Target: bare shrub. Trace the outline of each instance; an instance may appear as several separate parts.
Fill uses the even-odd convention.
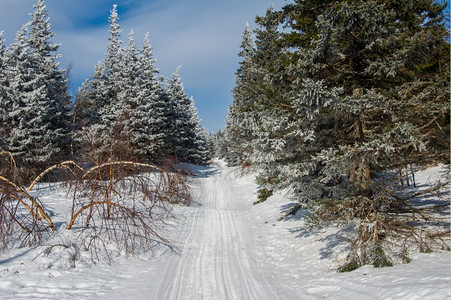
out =
[[[1,152],[0,158],[7,157],[7,161],[1,160],[0,191],[0,230],[1,242],[0,249],[5,250],[11,242],[15,243],[18,242],[19,246],[32,245],[40,243],[42,239],[42,233],[48,228],[55,230],[53,223],[41,204],[37,198],[31,196],[28,191],[14,182],[16,178],[16,167],[14,157],[8,152]],[[9,176],[11,180],[5,177]]]
[[[128,161],[112,161],[91,167],[76,181],[72,182],[73,202],[72,216],[67,229],[77,231],[79,240],[85,251],[91,251],[93,260],[99,259],[98,251],[109,253],[108,246],[114,245],[115,250],[122,251],[127,255],[146,253],[159,243],[172,248],[171,242],[161,235],[161,228],[167,226],[166,221],[170,214],[171,204],[181,202],[189,205],[190,197],[189,189],[185,183],[186,179],[181,174],[170,172],[154,165]]]
[[[312,215],[310,222],[312,226],[321,226],[325,224],[336,223],[343,225],[357,226],[357,235],[351,246],[345,266],[339,267],[339,271],[350,271],[366,264],[371,264],[377,267],[391,266],[396,262],[410,263],[409,253],[413,251],[428,252],[436,250],[450,250],[450,228],[449,211],[450,207],[449,190],[449,181],[437,181],[428,188],[423,190],[406,188],[400,177],[404,175],[399,173],[390,178],[368,185],[363,189],[356,188],[354,196],[341,200],[321,199],[310,204]]]
[[[186,184],[187,178],[182,172],[170,171],[155,165],[130,161],[115,161],[111,155],[109,161],[101,164],[98,159],[87,171],[73,161],[66,161],[48,168],[36,177],[26,189],[4,176],[0,176],[0,231],[4,249],[10,240],[22,239],[23,243],[37,244],[42,242],[42,233],[48,229],[55,230],[52,220],[36,197],[31,196],[30,193],[38,182],[56,170],[65,170],[68,175],[65,185],[72,198],[72,210],[67,229],[72,231],[77,246],[64,247],[56,245],[47,246],[49,254],[55,247],[70,250],[78,255],[72,255],[74,260],[79,256],[79,250],[91,252],[91,261],[96,262],[117,252],[127,255],[137,255],[150,252],[158,244],[173,248],[171,242],[161,234],[171,214],[172,204],[177,203],[189,204],[191,199],[190,191]],[[4,173],[13,176],[14,170],[8,170]]]

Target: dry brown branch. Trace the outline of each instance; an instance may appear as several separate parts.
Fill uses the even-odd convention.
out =
[[[19,197],[15,195],[9,191],[2,189],[0,191],[4,194],[16,200],[20,203],[27,208],[27,209],[32,215],[35,220],[39,220],[39,217],[37,216],[29,205]]]
[[[74,191],[72,216],[67,229],[72,230],[76,229],[80,232],[79,239],[86,249],[90,249],[93,261],[99,258],[98,251],[103,251],[109,256],[110,247],[102,247],[104,243],[113,244],[129,253],[138,253],[152,249],[154,245],[160,243],[172,248],[171,243],[159,233],[159,229],[165,222],[165,218],[170,217],[170,210],[166,206],[170,203],[182,201],[189,204],[190,196],[189,189],[182,174],[168,171],[166,168],[150,164],[131,161],[116,161],[110,152],[109,162],[99,163],[81,174],[79,180],[71,182]]]
[[[77,164],[73,161],[66,161],[59,164],[54,165],[48,168],[36,177],[30,185],[27,190],[28,192],[32,190],[35,184],[43,178],[46,174],[55,169],[61,168],[65,168],[71,170],[71,169],[66,166],[71,165],[80,170],[84,173],[84,169],[82,168]]]
[[[167,172],[161,168],[154,165],[129,161],[112,161],[95,166],[90,169],[86,171],[82,177],[83,179],[87,178],[90,174],[96,171],[105,167],[120,166],[128,166],[126,165],[135,166],[139,166],[157,170],[163,172]]]
[[[320,199],[311,204],[312,214],[311,225],[324,225],[333,222],[353,226],[358,225],[359,230],[347,258],[348,263],[338,270],[349,271],[365,264],[372,264],[376,266],[388,266],[400,259],[404,262],[409,262],[409,251],[421,251],[426,252],[438,249],[450,249],[449,227],[450,223],[448,212],[451,204],[449,199],[442,199],[440,194],[450,183],[437,181],[427,189],[421,190],[407,190],[399,180],[398,175],[405,176],[403,172],[391,177],[386,180],[374,184],[367,190],[342,200]],[[434,196],[435,202],[421,201],[424,196]]]
[[[422,129],[426,128],[432,124],[444,113],[445,109],[445,107],[443,107],[439,112],[436,117],[426,124],[419,128],[418,129],[418,130],[422,130]]]
[[[137,214],[128,208],[116,203],[109,201],[94,201],[86,205],[77,211],[72,218],[67,228],[69,231],[72,227],[79,214],[83,212],[85,210],[95,205],[101,205],[106,204],[111,206],[115,206],[128,212],[131,216],[135,216]]]
[[[49,215],[45,213],[42,207],[37,201],[36,199],[31,196],[28,192],[14,183],[7,179],[2,176],[0,176],[0,181],[2,181],[7,184],[8,184],[14,188],[16,192],[21,194],[27,198],[31,202],[33,206],[36,210],[40,219],[45,219],[47,222],[50,228],[54,231],[56,230],[54,225]]]
[[[11,167],[14,171],[16,168],[16,163],[14,158],[11,152],[7,151],[0,151],[0,155],[5,155],[9,156],[9,157],[11,161]]]
[[[32,231],[18,220],[17,221],[16,214],[12,212],[0,201],[0,207],[1,205],[3,209],[7,211],[13,221],[17,224],[25,231],[28,233],[31,233]]]

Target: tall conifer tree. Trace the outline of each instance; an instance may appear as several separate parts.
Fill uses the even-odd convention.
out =
[[[122,75],[123,57],[122,41],[120,38],[122,30],[119,25],[119,17],[117,11],[117,5],[115,4],[109,18],[109,31],[110,35],[108,44],[105,61],[107,97],[105,105],[102,106],[101,111],[102,120],[107,132],[109,132],[110,138],[113,138],[119,132],[114,132],[115,128],[115,124],[120,114],[120,105],[118,95],[121,90],[124,86],[121,76]]]
[[[409,240],[409,234],[417,234],[416,228],[404,232],[398,229],[396,224],[406,224],[403,217],[395,218],[399,212],[416,214],[409,197],[404,198],[403,176],[411,171],[409,166],[440,162],[449,163],[449,96],[449,37],[443,18],[443,6],[432,0],[375,1],[296,0],[278,12],[270,12],[256,19],[261,28],[257,33],[257,48],[255,56],[256,82],[250,95],[257,94],[253,99],[251,110],[257,116],[251,141],[250,161],[260,169],[260,182],[270,188],[292,188],[301,202],[308,202],[322,221],[359,217],[359,231],[362,235],[354,243],[349,259],[354,266],[369,263],[379,266],[391,264],[384,252],[384,238],[389,235],[396,240],[400,235]],[[278,35],[276,29],[281,25],[286,29]],[[398,175],[388,176],[398,169]],[[424,240],[416,240],[421,246]]]
[[[139,93],[139,97],[141,102],[140,106],[142,117],[142,123],[139,130],[139,134],[136,136],[137,152],[150,159],[154,160],[162,157],[168,148],[168,133],[165,129],[168,122],[168,107],[171,101],[165,91],[162,78],[160,77],[159,72],[155,65],[156,60],[153,56],[153,51],[149,41],[149,34],[147,33],[143,41],[143,47],[139,51],[137,59],[140,80]]]
[[[3,35],[3,30],[0,34],[0,149],[6,149],[7,144],[6,140],[9,134],[8,121],[8,117],[7,113],[8,109],[7,106],[7,102],[9,102],[10,97],[8,97],[8,83],[6,75],[6,64],[5,49]]]
[[[7,52],[6,70],[10,93],[8,103],[9,117],[8,124],[12,127],[7,140],[7,148],[15,155],[19,162],[28,163],[30,167],[42,168],[49,163],[53,163],[55,159],[61,159],[68,152],[70,124],[70,96],[67,91],[67,83],[64,75],[64,71],[59,69],[57,59],[61,56],[56,53],[60,45],[54,44],[49,40],[53,37],[44,0],[38,0],[34,6],[35,10],[31,15],[31,21],[25,25],[16,37],[16,41]]]
[[[241,50],[238,54],[242,59],[239,68],[235,74],[236,78],[236,85],[232,91],[233,95],[233,102],[229,109],[226,125],[226,135],[228,151],[227,150],[226,161],[231,165],[236,165],[242,163],[250,159],[245,157],[249,154],[249,143],[252,139],[253,131],[251,125],[254,112],[253,107],[256,97],[254,90],[256,83],[256,67],[254,63],[255,47],[255,43],[248,23],[246,23],[243,35],[243,40],[241,46]]]
[[[179,75],[178,76],[179,68],[173,74],[172,80],[168,80],[167,87],[168,93],[174,104],[174,114],[173,121],[175,126],[171,127],[173,144],[175,152],[174,154],[182,161],[198,164],[206,164],[208,153],[206,141],[206,135],[201,126],[197,110],[194,105],[194,101],[192,97],[188,97],[185,92],[183,84]]]

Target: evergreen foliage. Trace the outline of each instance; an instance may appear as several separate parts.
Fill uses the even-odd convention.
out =
[[[449,165],[450,142],[449,87],[449,37],[443,19],[443,6],[431,0],[377,1],[296,0],[277,11],[269,9],[265,16],[255,18],[257,25],[255,47],[247,25],[243,37],[242,51],[238,55],[243,58],[237,71],[236,86],[233,91],[234,100],[230,107],[224,139],[228,147],[224,155],[231,164],[252,164],[259,169],[259,179],[267,190],[290,189],[298,196],[300,202],[319,207],[326,201],[338,209],[354,207],[356,216],[365,217],[368,222],[375,221],[363,211],[372,211],[371,207],[404,206],[392,195],[404,187],[384,175],[395,170],[410,169],[412,165],[422,165],[441,162]],[[367,249],[382,249],[376,237],[358,245]],[[359,248],[366,255],[358,263],[376,263],[373,256]],[[342,214],[329,210],[333,217]],[[371,242],[379,247],[370,247]]]
[[[175,115],[174,118],[174,127],[170,129],[173,134],[173,148],[175,151],[175,155],[179,160],[202,165],[206,164],[208,160],[208,150],[206,138],[206,135],[200,124],[197,110],[195,107],[193,98],[186,95],[180,76],[178,75],[179,69],[174,72],[172,79],[167,81],[167,93],[172,101],[174,108]]]
[[[5,49],[3,37],[3,32],[0,32],[0,124],[6,124],[7,124],[8,120],[7,115],[7,102],[9,98],[8,95],[8,84],[6,74],[6,69],[5,71],[6,64]],[[0,125],[0,149],[6,149],[6,140],[9,133],[8,126]]]
[[[138,96],[140,100],[139,111],[140,109],[141,123],[135,136],[136,146],[136,154],[155,159],[167,148],[168,142],[168,132],[162,129],[167,126],[168,121],[167,114],[169,100],[166,94],[162,79],[157,68],[155,66],[156,61],[153,57],[153,53],[152,48],[149,42],[149,34],[146,34],[143,43],[143,48],[138,50],[137,65],[140,84],[138,87]]]
[[[176,77],[166,85],[157,68],[147,34],[144,39],[142,49],[137,48],[132,31],[129,35],[128,44],[123,46],[117,6],[113,6],[109,18],[109,36],[104,60],[98,62],[91,77],[87,79],[79,90],[72,105],[67,88],[67,72],[59,68],[57,51],[60,45],[50,42],[53,36],[44,0],[37,0],[31,20],[18,31],[15,42],[6,49],[0,32],[0,151],[9,151],[17,161],[31,176],[56,161],[67,159],[92,160],[93,155],[97,163],[110,159],[132,159],[162,163],[169,157],[190,162],[204,164],[208,162],[208,151],[205,133],[201,126],[193,100],[185,94],[180,78]]]
[[[5,150],[10,151],[20,163],[25,163],[30,167],[30,171],[44,167],[55,160],[68,155],[68,151],[70,127],[70,96],[67,91],[67,80],[65,76],[65,71],[60,69],[57,60],[61,55],[55,53],[60,46],[51,42],[53,35],[47,14],[44,0],[38,0],[34,11],[31,15],[31,21],[23,26],[16,36],[16,42],[5,52],[3,61],[4,67],[2,83],[3,89],[1,101],[2,121],[2,130],[5,142]]]
[[[128,46],[123,47],[120,39],[121,29],[118,23],[119,18],[115,4],[109,18],[110,32],[105,59],[97,65],[92,76],[84,83],[77,96],[75,106],[76,122],[80,132],[78,136],[82,149],[90,155],[93,146],[97,154],[107,157],[111,155],[110,148],[113,143],[118,151],[114,154],[122,157],[131,156],[140,160],[160,162],[169,157],[189,162],[200,163],[207,163],[207,147],[205,134],[202,129],[194,105],[194,101],[185,94],[182,83],[176,72],[173,79],[167,81],[166,86],[155,65],[152,48],[149,42],[149,34],[145,36],[142,49],[138,49],[134,41],[133,30],[129,36]]]
[[[226,134],[228,149],[225,158],[229,165],[237,165],[245,161],[246,150],[248,141],[252,139],[252,132],[249,121],[252,117],[252,111],[253,91],[252,87],[255,82],[255,70],[253,68],[253,58],[255,51],[255,44],[247,22],[243,34],[243,41],[241,45],[242,50],[238,54],[243,60],[239,63],[240,65],[236,73],[236,87],[232,90],[233,96],[233,102],[229,109],[226,127]]]

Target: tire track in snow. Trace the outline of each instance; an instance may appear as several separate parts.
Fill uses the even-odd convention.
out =
[[[181,250],[181,254],[173,254],[166,258],[167,260],[164,266],[154,291],[152,299],[154,300],[167,299],[178,299],[178,295],[173,295],[176,289],[178,294],[181,287],[181,278],[182,278],[186,268],[187,260],[182,258],[190,256],[188,254],[184,256],[183,253],[190,251],[189,246],[197,229],[197,224],[199,216],[200,206],[196,208],[190,224],[190,231]],[[204,190],[202,182],[201,182],[200,190],[200,194],[195,196],[200,198],[202,197]],[[180,230],[177,236],[177,240],[183,240],[183,230]]]
[[[189,233],[181,250],[180,256],[172,255],[168,258],[156,287],[153,299],[274,299],[278,299],[262,274],[255,260],[253,246],[249,237],[250,233],[239,210],[242,206],[232,193],[231,182],[220,168],[217,173],[206,177],[201,177],[196,180],[201,189],[201,194],[197,200],[200,204],[194,215]]]
[[[165,299],[161,297],[160,293],[164,292],[164,295],[170,297],[167,292],[170,292],[174,289],[169,289],[170,281],[167,279],[176,278],[174,283],[179,283],[181,277],[183,277],[184,270],[186,269],[186,262],[181,262],[178,254],[173,254],[168,257],[158,282],[152,299],[156,300]],[[195,226],[198,218],[199,208],[197,208],[194,214],[193,219],[191,223],[191,229],[185,242],[182,251],[184,252],[188,245],[192,240],[197,227]],[[180,238],[182,232],[177,236]],[[168,299],[173,299],[171,298],[165,298]]]
[[[230,187],[229,181],[226,174],[221,174],[223,185],[223,187],[228,190],[223,194],[230,195],[230,199],[223,199],[225,200],[224,204],[229,204],[230,209],[224,210],[228,217],[228,227],[232,229],[231,234],[232,232],[233,253],[236,259],[241,276],[246,288],[248,299],[267,299],[268,297],[271,299],[278,299],[268,283],[261,273],[261,272],[256,262],[253,246],[248,236],[248,226],[244,223],[244,219],[240,213],[239,209],[242,205],[232,198],[233,194]]]

